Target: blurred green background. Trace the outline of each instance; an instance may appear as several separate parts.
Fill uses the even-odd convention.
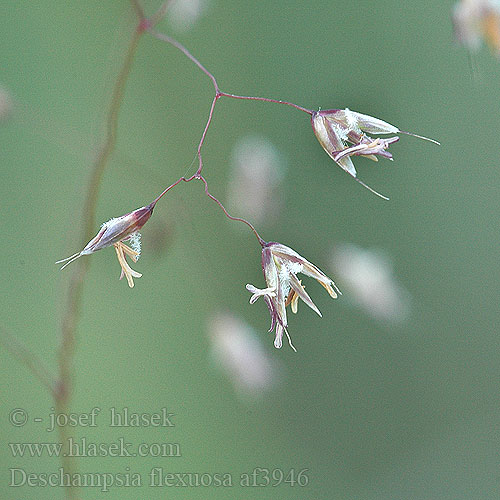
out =
[[[143,233],[143,256],[135,268],[143,274],[132,291],[118,278],[119,268],[112,249],[94,254],[86,281],[75,362],[74,413],[102,408],[97,428],[75,428],[74,435],[95,442],[179,442],[181,458],[80,458],[79,472],[137,472],[144,478],[142,488],[83,489],[80,498],[137,499],[330,499],[363,500],[494,499],[500,497],[499,430],[499,199],[500,64],[485,48],[475,57],[477,71],[471,73],[466,51],[453,42],[449,2],[352,1],[213,1],[190,31],[177,32],[166,19],[158,29],[177,37],[217,76],[223,91],[289,100],[313,109],[349,107],[441,141],[441,148],[407,136],[391,148],[395,162],[355,160],[360,178],[392,199],[388,202],[378,199],[335,166],[315,140],[307,116],[284,106],[222,99],[218,104],[204,150],[205,172],[213,193],[225,202],[233,145],[248,134],[266,137],[287,160],[287,173],[279,193],[284,209],[262,232],[263,238],[286,243],[328,272],[332,246],[342,242],[383,249],[392,257],[396,276],[412,296],[412,313],[404,324],[386,326],[350,304],[347,296],[333,302],[312,279],[303,280],[323,315],[322,320],[304,306],[288,322],[298,352],[273,349],[264,302],[249,307],[245,283],[263,287],[259,248],[250,232],[236,229],[195,182],[175,188],[159,205]],[[2,325],[24,342],[54,369],[70,269],[61,273],[53,262],[79,250],[82,204],[92,162],[101,137],[112,85],[135,24],[127,1],[55,2],[2,2],[0,85],[12,92],[16,107],[10,119],[0,124],[2,234]],[[145,34],[140,43],[120,114],[118,147],[105,172],[96,218],[101,222],[143,205],[188,170],[194,172],[192,163],[214,92],[208,79],[175,49]],[[7,442],[57,442],[56,434],[44,431],[54,402],[27,369],[1,348],[1,499],[63,499],[63,488],[8,487],[11,467],[37,473],[58,471],[58,458],[13,458]],[[238,399],[230,381],[211,361],[207,321],[217,310],[233,311],[256,329],[268,354],[284,366],[282,383],[256,401]],[[168,472],[230,472],[234,487],[150,488],[146,483],[153,466]],[[112,429],[107,425],[110,407],[150,413],[165,407],[174,414],[175,428]],[[238,477],[256,468],[308,470],[309,485],[242,488]],[[13,408],[25,408],[31,419],[25,427],[11,427],[7,417]],[[147,1],[144,8],[151,14],[159,2]]]

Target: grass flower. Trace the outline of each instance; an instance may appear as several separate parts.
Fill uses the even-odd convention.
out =
[[[276,348],[281,348],[283,333],[287,336],[290,345],[294,351],[296,350],[291,341],[287,328],[286,306],[291,305],[292,312],[296,313],[299,298],[303,301],[321,317],[320,312],[297,277],[298,272],[316,279],[326,290],[332,298],[336,298],[340,293],[333,281],[318,268],[287,246],[274,242],[270,242],[263,245],[262,256],[262,267],[267,286],[263,289],[259,289],[249,283],[245,286],[252,294],[250,301],[251,305],[262,295],[268,307],[271,317],[271,326],[269,331],[275,330],[275,339],[274,344]]]
[[[320,144],[330,157],[344,170],[365,187],[382,198],[388,199],[359,180],[351,156],[364,156],[377,162],[379,156],[393,160],[392,155],[388,150],[389,146],[399,140],[398,136],[387,138],[372,138],[366,134],[395,134],[400,133],[410,135],[439,144],[437,141],[411,133],[402,131],[388,123],[373,117],[352,111],[347,108],[343,110],[337,109],[312,112],[311,119],[313,130]]]
[[[131,269],[125,257],[129,256],[133,262],[137,262],[140,255],[140,233],[138,232],[149,219],[153,210],[153,204],[140,208],[120,217],[111,219],[102,225],[100,230],[94,238],[85,246],[83,250],[67,258],[56,262],[57,263],[65,263],[61,268],[61,270],[80,257],[84,255],[92,254],[113,244],[121,267],[121,273],[120,278],[126,277],[129,287],[133,288],[134,284],[133,277],[138,278],[143,275]],[[124,240],[130,242],[131,247],[124,244]]]

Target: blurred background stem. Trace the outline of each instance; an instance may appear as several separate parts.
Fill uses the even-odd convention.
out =
[[[82,248],[94,236],[96,223],[96,210],[99,191],[105,168],[116,146],[119,113],[127,80],[130,72],[139,41],[144,31],[139,24],[132,36],[124,60],[113,89],[110,106],[107,117],[106,136],[93,164],[91,170],[91,175],[84,204],[81,243]],[[58,355],[58,380],[56,386],[55,396],[56,410],[57,414],[68,414],[73,388],[73,362],[75,354],[77,340],[76,333],[81,310],[83,286],[85,276],[89,268],[90,259],[79,259],[73,267],[67,291],[66,307],[63,315],[61,331],[61,338]],[[65,456],[68,448],[68,426],[59,426],[60,441],[63,445],[62,452],[62,464],[65,473],[74,474],[75,462],[73,457]],[[67,487],[67,498],[72,499],[78,498],[75,488]]]

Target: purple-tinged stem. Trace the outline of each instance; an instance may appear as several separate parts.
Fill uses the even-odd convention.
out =
[[[287,101],[273,99],[260,97],[250,96],[243,96],[231,94],[223,92],[219,92],[219,95],[222,96],[235,99],[248,100],[254,100],[273,103],[282,104],[290,106],[296,109],[304,112],[312,116],[313,111],[303,107]]]
[[[203,167],[203,162],[201,152],[202,147],[209,127],[212,121],[213,114],[216,102],[220,98],[221,94],[217,92],[212,102],[207,122],[201,138],[198,147],[197,153],[199,161],[199,166],[196,175],[200,175]]]
[[[205,188],[205,194],[211,199],[217,203],[224,213],[230,220],[243,222],[245,224],[250,228],[258,240],[260,245],[263,247],[267,244],[261,237],[258,233],[255,228],[251,223],[246,220],[242,218],[231,216],[221,202],[213,195],[208,191],[208,184],[205,178],[201,174],[198,178],[204,182]]]
[[[244,100],[255,100],[273,103],[284,104],[306,113],[312,115],[313,111],[303,107],[287,101],[273,99],[253,96],[244,96],[227,93],[220,90],[218,83],[214,75],[182,44],[173,38],[169,36],[149,28],[148,32],[158,39],[166,42],[177,48],[211,79],[216,93],[214,104],[221,97],[225,97]]]
[[[221,97],[225,97],[244,100],[256,100],[273,103],[284,104],[306,113],[312,115],[313,111],[303,107],[287,101],[273,99],[253,96],[244,96],[232,94],[220,91],[218,83],[214,75],[182,44],[173,38],[169,36],[152,29],[148,29],[148,32],[158,39],[166,42],[177,48],[179,50],[187,57],[202,71],[211,79],[216,93],[215,101]]]
[[[170,185],[159,195],[151,202],[150,207],[154,208],[157,202],[171,189],[183,181],[185,182],[189,182],[195,178],[196,178],[196,174],[186,179],[185,177],[180,177],[177,181]]]
[[[208,119],[198,146],[197,154],[199,162],[198,169],[195,176],[200,177],[203,167],[203,163],[201,151],[210,125],[212,121],[215,106],[217,102],[221,97],[225,97],[234,99],[260,101],[287,105],[312,116],[313,111],[290,102],[262,97],[248,96],[244,96],[227,93],[220,90],[217,80],[213,74],[183,45],[172,37],[156,31],[151,27],[145,29],[155,37],[160,40],[170,44],[179,50],[200,69],[203,73],[209,77],[214,87],[215,93],[210,110]]]
[[[231,216],[221,202],[213,195],[208,191],[208,183],[204,177],[199,173],[197,173],[188,178],[182,177],[166,188],[149,204],[152,210],[156,204],[168,191],[182,182],[189,182],[195,179],[200,179],[204,183],[205,187],[205,194],[211,199],[217,203],[224,213],[230,220],[243,222],[245,224],[250,228],[258,240],[260,245],[264,246],[266,243],[260,236],[254,226],[248,221],[242,218]]]
[[[177,48],[179,50],[187,57],[204,73],[210,78],[214,86],[216,94],[220,93],[217,81],[213,74],[205,68],[205,66],[194,56],[191,53],[186,47],[179,42],[173,38],[169,36],[152,29],[149,29],[148,32],[158,39],[166,42]]]

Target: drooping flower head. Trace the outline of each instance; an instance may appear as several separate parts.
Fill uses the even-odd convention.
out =
[[[438,144],[438,142],[418,135],[402,131],[388,123],[373,117],[352,111],[347,108],[343,110],[337,109],[312,112],[311,119],[313,130],[322,147],[337,164],[365,187],[379,196],[385,198],[357,178],[357,173],[351,158],[353,156],[364,156],[378,162],[377,156],[393,159],[391,153],[387,151],[388,147],[399,140],[398,136],[387,138],[378,138],[374,139],[366,134],[392,134],[401,133],[414,136]]]
[[[120,217],[111,219],[102,225],[100,230],[94,238],[90,240],[83,250],[67,258],[56,262],[57,263],[67,262],[61,268],[61,270],[80,257],[84,255],[89,255],[109,246],[114,245],[121,268],[120,280],[125,276],[130,287],[134,286],[133,277],[138,278],[143,275],[131,269],[126,260],[126,254],[136,263],[140,255],[140,233],[138,232],[149,219],[153,212],[154,204],[144,206]],[[123,241],[130,241],[131,247],[124,244]]]
[[[250,300],[251,305],[261,296],[263,296],[271,316],[271,326],[269,331],[275,330],[275,339],[274,344],[276,348],[281,348],[283,333],[287,335],[290,346],[295,350],[288,333],[287,326],[286,306],[290,305],[293,313],[297,313],[298,299],[301,299],[320,316],[322,315],[307,293],[296,275],[301,273],[314,278],[326,289],[332,298],[336,298],[340,293],[333,281],[318,268],[287,246],[274,242],[270,242],[263,245],[262,256],[262,266],[267,288],[259,289],[249,283],[245,287],[253,294]]]

